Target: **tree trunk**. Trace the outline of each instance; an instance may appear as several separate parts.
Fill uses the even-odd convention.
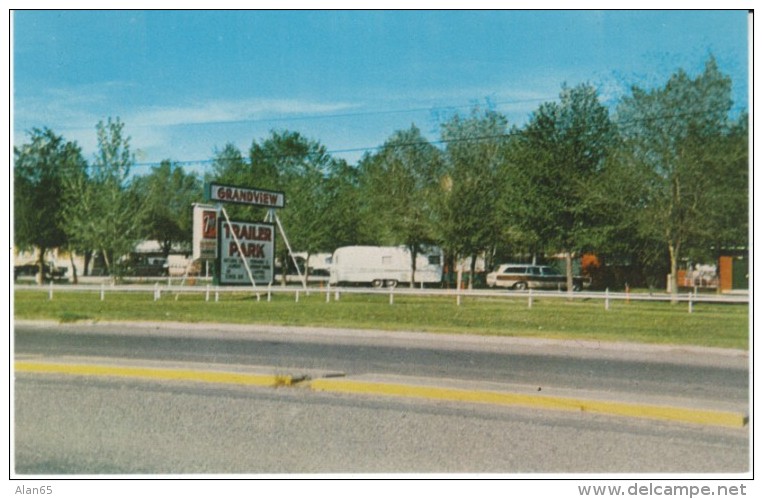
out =
[[[302,277],[304,285],[306,287],[309,280],[309,277],[311,272],[311,268],[309,263],[311,255],[311,251],[308,251],[306,255],[304,271],[304,275]]]
[[[678,289],[677,270],[680,244],[669,242],[670,266],[670,285],[671,303],[675,305],[678,301]]]
[[[284,288],[287,284],[287,278],[290,254],[286,251],[281,253],[281,266],[282,270],[281,277],[281,283]]]
[[[166,262],[167,260],[168,262],[169,255],[171,251],[172,245],[172,241],[170,240],[166,240],[162,242],[161,247],[162,255]]]
[[[106,269],[106,270],[112,282],[115,282],[115,276],[114,276],[111,268],[111,264],[110,260],[108,256],[108,252],[105,249],[101,251],[103,256]]]
[[[476,271],[476,263],[477,255],[478,254],[474,253],[471,256],[470,269],[469,286],[469,290],[472,290],[474,285],[474,279]]]
[[[36,282],[41,285],[44,284],[45,268],[45,258],[46,248],[40,247],[38,251],[38,260],[37,262],[38,272],[36,275]]]
[[[456,264],[456,260],[455,256],[452,252],[448,251],[445,257],[445,271],[444,273],[446,277],[446,289],[451,289],[451,284],[452,277],[457,273]]]
[[[93,253],[92,250],[86,250],[84,253],[84,263],[83,276],[88,276],[89,274],[89,265],[90,265]]]
[[[73,255],[73,251],[68,252],[70,256],[70,260],[72,271],[72,284],[78,284],[78,278],[76,264],[75,266]]]
[[[416,245],[409,246],[411,256],[411,277],[410,288],[415,288],[415,282],[416,266],[417,254],[418,254]]]

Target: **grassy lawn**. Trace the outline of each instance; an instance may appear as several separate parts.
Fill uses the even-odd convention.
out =
[[[748,349],[748,304],[695,304],[693,313],[689,314],[685,302],[679,305],[657,302],[631,302],[613,301],[607,312],[601,300],[585,300],[535,299],[530,310],[525,298],[463,298],[461,306],[457,306],[454,299],[446,297],[421,297],[396,295],[392,306],[387,296],[343,294],[340,300],[327,303],[325,293],[315,292],[296,301],[294,295],[274,294],[270,302],[263,296],[259,302],[249,293],[220,295],[220,302],[206,301],[203,293],[163,294],[159,301],[154,301],[150,288],[144,293],[108,292],[103,302],[98,292],[59,292],[49,301],[46,288],[35,291],[15,291],[14,315],[18,319],[50,319],[63,322],[82,320],[97,321],[159,321],[245,323],[379,329],[473,334],[692,345]]]

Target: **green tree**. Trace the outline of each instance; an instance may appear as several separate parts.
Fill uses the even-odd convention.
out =
[[[506,220],[501,218],[498,208],[504,179],[500,175],[505,154],[505,147],[508,139],[506,118],[494,111],[475,108],[469,117],[454,116],[442,126],[442,140],[446,142],[445,159],[448,170],[448,176],[444,185],[443,207],[440,219],[441,238],[450,249],[449,254],[471,258],[469,287],[473,286],[477,255],[482,254],[489,258],[505,234]]]
[[[276,212],[293,251],[307,251],[308,255],[323,251],[334,250],[332,228],[337,223],[332,217],[331,199],[327,193],[327,179],[333,171],[341,171],[342,165],[329,155],[324,145],[291,131],[272,131],[269,137],[259,142],[253,141],[247,161],[235,146],[230,144],[216,154],[213,170],[213,178],[208,179],[227,184],[281,191],[285,194],[286,206]],[[267,216],[267,209],[237,206],[225,207],[231,217],[246,220],[264,220]],[[282,264],[283,274],[282,278],[285,282],[291,256],[282,238],[277,238],[276,252]],[[334,181],[334,193],[344,192],[345,186]]]
[[[368,225],[378,232],[378,241],[383,244],[401,244],[406,246],[411,253],[412,286],[414,286],[417,256],[424,246],[434,243],[436,239],[435,223],[437,202],[444,170],[440,151],[426,140],[414,124],[410,129],[395,132],[375,154],[366,156],[361,163],[362,185],[362,195],[364,196]]]
[[[124,125],[119,119],[113,120],[109,118],[107,122],[99,122],[96,128],[97,133],[98,149],[93,162],[86,173],[73,177],[68,184],[68,194],[64,206],[64,213],[70,237],[81,246],[95,249],[102,254],[108,272],[116,279],[120,276],[120,259],[133,250],[140,237],[140,224],[142,217],[142,207],[139,199],[130,187],[130,174],[135,159],[130,150],[130,138],[124,136]]]
[[[325,224],[327,231],[327,237],[324,251],[332,251],[339,247],[358,244],[372,244],[371,240],[364,238],[362,211],[363,198],[359,185],[359,170],[343,160],[338,160],[333,162],[325,179],[324,199],[326,203]]]
[[[37,249],[39,270],[37,282],[42,282],[44,276],[45,254],[48,249],[62,247],[69,243],[62,207],[68,178],[86,169],[86,163],[77,144],[72,142],[66,142],[49,129],[34,129],[30,134],[30,142],[14,149],[14,243],[20,248],[33,247]]]
[[[194,202],[200,202],[203,195],[203,189],[200,181],[196,175],[185,172],[182,167],[165,159],[147,175],[135,179],[131,187],[141,200],[142,206],[141,233],[144,238],[159,241],[164,257],[167,258],[174,244],[180,243],[189,246],[192,240],[192,216],[191,207]]]
[[[727,130],[723,132],[706,158],[709,174],[715,181],[711,185],[711,211],[710,216],[713,226],[709,239],[711,245],[718,249],[725,247],[748,247],[749,241],[749,128],[747,113],[743,113]]]
[[[216,151],[213,158],[212,173],[205,176],[205,182],[217,182],[228,185],[247,186],[252,186],[263,187],[258,184],[253,184],[251,168],[248,161],[244,157],[241,151],[233,143],[228,143],[220,150]],[[254,220],[252,213],[251,208],[243,206],[233,205],[225,205],[226,211],[232,219],[245,220]],[[261,220],[264,216],[259,209],[256,219]]]
[[[595,286],[621,289],[626,286],[647,285],[652,288],[663,282],[666,273],[664,262],[664,249],[660,241],[640,230],[639,213],[644,207],[643,187],[646,185],[648,176],[643,168],[634,167],[620,144],[613,147],[606,161],[602,173],[596,177],[596,183],[591,183],[587,205],[592,216],[591,238],[595,243],[592,248],[602,263],[607,263],[603,267],[592,269]]]
[[[213,160],[211,177],[204,180],[215,180],[223,183],[238,184],[247,180],[250,172],[248,165],[241,152],[234,144],[228,143],[222,149],[215,152]]]
[[[250,150],[251,170],[251,178],[254,186],[284,191],[287,205],[277,213],[293,251],[307,252],[308,256],[329,249],[332,243],[329,219],[329,201],[326,195],[326,177],[334,166],[336,160],[331,157],[323,145],[292,131],[272,131],[270,136],[260,143],[254,142]],[[278,252],[283,263],[284,279],[288,267],[286,263],[291,257],[288,253],[288,249],[282,241],[278,246]]]
[[[735,192],[746,184],[746,176],[740,173],[740,165],[746,163],[746,153],[737,136],[737,151],[727,158],[729,140],[734,135],[729,133],[729,114],[732,104],[730,78],[722,74],[711,56],[700,75],[693,79],[684,70],[678,70],[663,87],[650,90],[633,87],[631,96],[624,99],[618,108],[618,120],[625,139],[631,165],[644,171],[643,204],[637,215],[641,232],[646,236],[660,239],[668,250],[670,266],[670,287],[675,296],[678,290],[677,275],[678,265],[687,249],[705,246],[724,221],[735,228],[746,223],[746,216],[740,220],[729,220],[727,214],[738,213],[738,209],[724,210],[723,192]],[[730,166],[734,171],[724,174]]]
[[[521,137],[526,155],[522,174],[526,177],[522,219],[524,226],[536,234],[541,244],[550,249],[562,252],[565,257],[568,291],[573,289],[572,256],[585,249],[598,244],[596,226],[599,213],[590,206],[591,192],[600,179],[607,157],[616,138],[616,129],[610,119],[608,110],[599,101],[596,89],[592,85],[585,84],[571,88],[564,86],[560,95],[560,101],[545,103],[533,114]]]

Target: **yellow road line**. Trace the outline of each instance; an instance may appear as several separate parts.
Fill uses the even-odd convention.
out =
[[[747,417],[743,414],[732,412],[609,401],[478,390],[471,390],[391,383],[328,378],[311,380],[307,385],[311,389],[317,391],[340,393],[367,394],[464,402],[527,407],[531,408],[579,411],[610,415],[671,421],[723,427],[741,428],[747,424]],[[289,375],[271,375],[194,370],[85,364],[75,364],[20,361],[14,363],[16,372],[89,376],[102,376],[246,385],[273,387],[294,385],[294,379]]]
[[[318,379],[310,382],[310,386],[313,390],[344,393],[359,393],[453,401],[502,405],[521,406],[532,408],[583,411],[602,414],[693,423],[705,425],[740,428],[746,424],[747,418],[742,414],[720,411],[607,401],[579,399],[515,393],[459,389],[349,380],[325,379]]]
[[[21,361],[15,363],[15,372],[40,373],[91,376],[104,376],[185,381],[262,386],[287,386],[292,384],[292,377],[288,375],[269,375],[181,369],[167,369],[144,367],[133,367],[100,365],[31,362]]]

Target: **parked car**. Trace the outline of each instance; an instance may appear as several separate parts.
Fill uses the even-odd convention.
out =
[[[566,276],[550,266],[522,264],[510,264],[501,264],[487,275],[486,281],[489,287],[503,287],[517,290],[540,289],[566,290],[567,283]],[[590,286],[590,278],[582,276],[573,276],[573,291],[579,291]]]
[[[69,269],[65,267],[58,267],[52,262],[46,262],[43,267],[44,269],[44,281],[60,281],[65,279],[65,276]],[[37,263],[27,263],[29,264],[17,265],[14,268],[14,280],[21,276],[36,276],[39,272],[39,267]]]
[[[149,257],[150,258],[136,257],[126,263],[125,268],[125,275],[139,277],[163,277],[169,275],[169,266],[167,261],[163,258]]]

